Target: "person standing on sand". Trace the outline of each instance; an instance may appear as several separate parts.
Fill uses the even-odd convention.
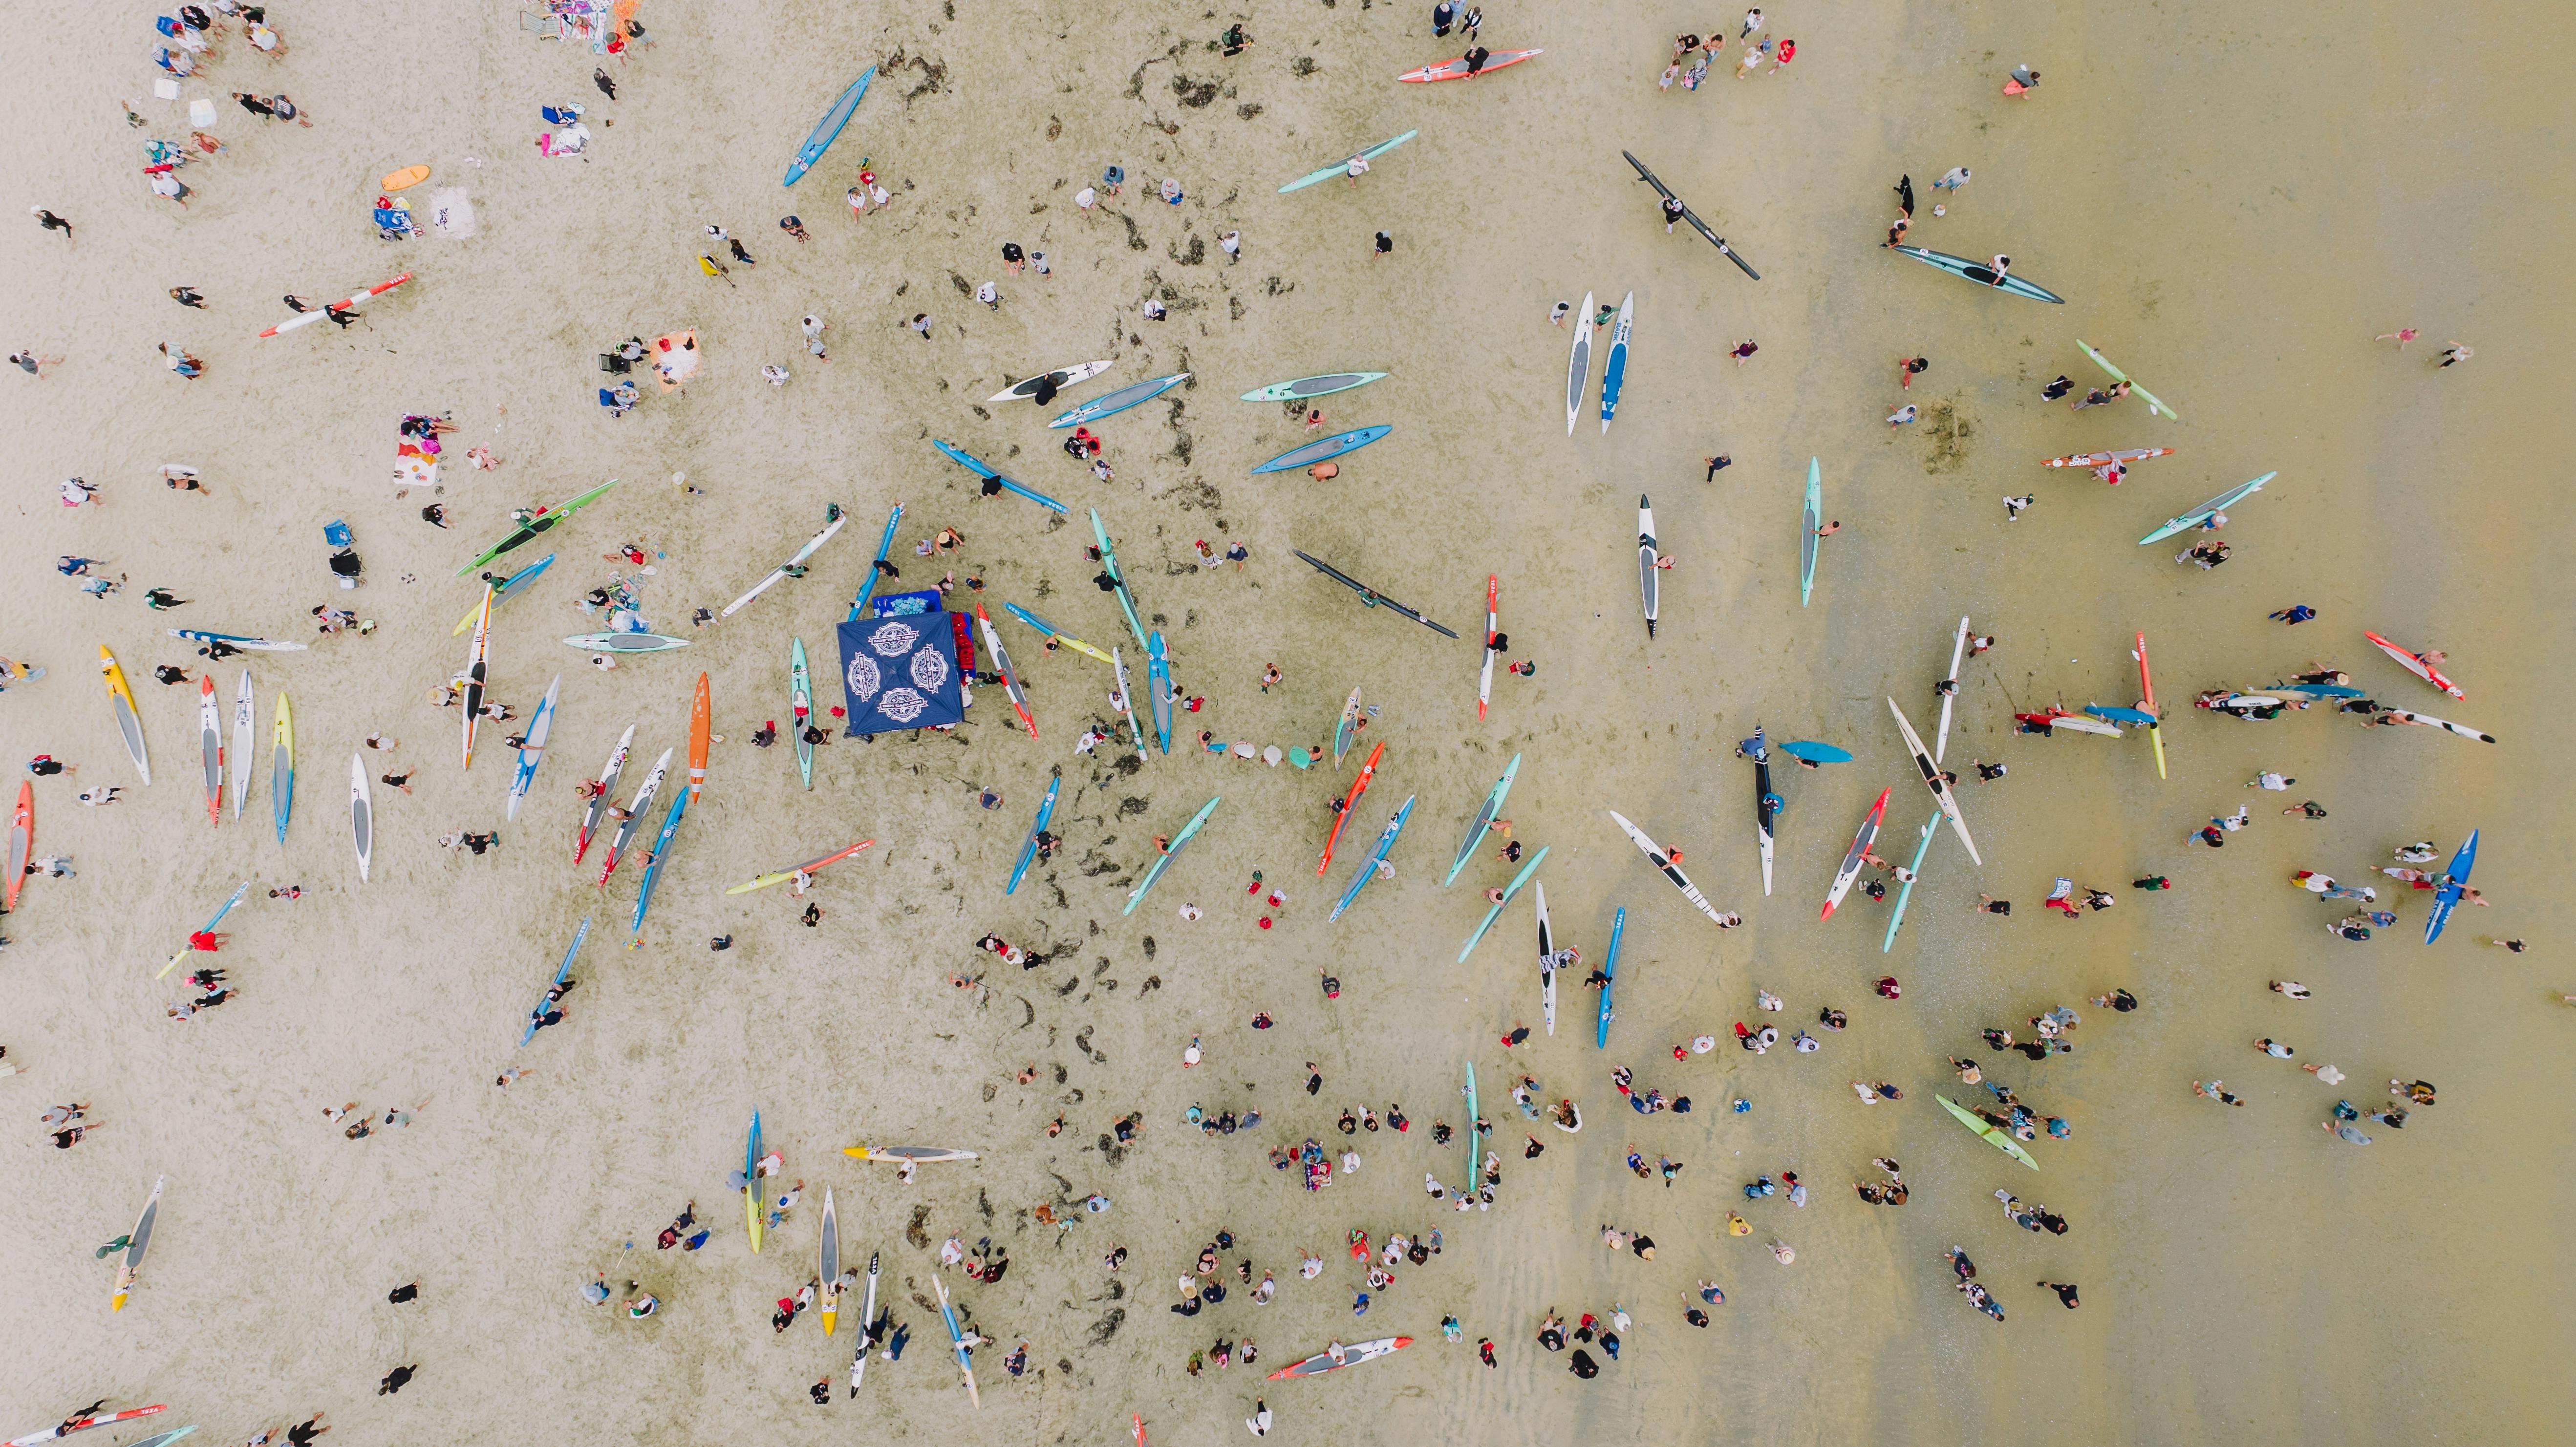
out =
[[[2475,355],[2472,348],[2453,342],[2442,351],[2439,367],[2447,368],[2470,359]]]
[[[73,239],[74,229],[72,223],[47,209],[41,206],[31,206],[30,211],[39,222],[41,227],[49,231],[58,230],[65,236],[67,242]]]

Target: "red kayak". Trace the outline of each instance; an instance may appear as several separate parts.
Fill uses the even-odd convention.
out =
[[[1332,1351],[1328,1350],[1271,1373],[1268,1379],[1275,1380],[1309,1376],[1337,1370],[1383,1357],[1412,1344],[1414,1339],[1410,1337],[1393,1337],[1355,1344],[1342,1348],[1340,1360],[1335,1360]]]
[[[1470,78],[1521,62],[1544,53],[1541,49],[1492,53],[1472,76],[1464,57],[1420,68],[1400,75],[1397,80],[1408,83],[1425,83]]]
[[[57,1440],[70,1434],[106,1425],[118,1424],[166,1412],[166,1403],[80,1418],[47,1430],[9,1440],[5,1447],[31,1447],[35,1444]]]

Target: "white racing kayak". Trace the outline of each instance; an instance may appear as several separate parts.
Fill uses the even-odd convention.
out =
[[[1664,876],[1679,889],[1688,900],[1710,919],[1723,927],[1723,919],[1666,851],[1629,820],[1613,809],[1611,816],[1641,851],[1646,854]]]
[[[1932,757],[1925,749],[1919,736],[1891,696],[1886,701],[1927,787],[1974,862],[1982,868],[1982,859],[1959,811],[1949,785]]]
[[[804,576],[806,562],[846,524],[847,516],[839,504],[831,503],[827,505],[827,523],[799,551],[743,594],[727,605],[719,614],[719,618],[729,618],[782,579]]]

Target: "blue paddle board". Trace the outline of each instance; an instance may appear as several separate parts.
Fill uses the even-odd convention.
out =
[[[1296,469],[1342,455],[1375,442],[1391,432],[1392,426],[1380,425],[1357,429],[1321,439],[1290,450],[1250,470],[1256,474],[1274,473]]]

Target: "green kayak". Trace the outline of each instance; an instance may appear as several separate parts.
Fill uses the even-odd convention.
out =
[[[1944,1096],[1936,1095],[1936,1099],[1963,1124],[1995,1146],[2034,1171],[2039,1169],[2037,1163],[2017,1140]]]

